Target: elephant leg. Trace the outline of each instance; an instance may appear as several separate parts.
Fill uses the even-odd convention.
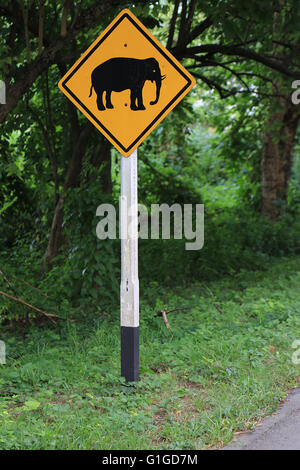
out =
[[[143,104],[142,95],[142,88],[137,88],[139,89],[132,89],[131,92],[131,109],[134,110],[145,110],[145,108]]]
[[[143,103],[142,91],[143,89],[142,87],[138,89],[137,92],[138,109],[140,110],[144,110],[146,109]]]
[[[106,90],[106,108],[112,109],[114,108],[111,101],[111,90]]]
[[[137,96],[136,90],[135,89],[131,89],[130,97],[131,103],[130,108],[131,106],[131,110],[138,110],[138,108],[136,104]]]
[[[98,92],[97,90],[97,104],[98,110],[105,110],[105,108],[103,102],[102,95],[103,97],[103,90],[99,90]]]

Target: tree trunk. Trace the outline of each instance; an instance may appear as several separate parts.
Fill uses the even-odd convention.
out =
[[[51,227],[50,235],[46,251],[44,264],[46,269],[50,269],[54,258],[58,255],[63,242],[63,225],[65,193],[66,193],[68,189],[77,187],[81,171],[83,157],[85,153],[89,138],[93,127],[88,123],[80,133],[73,146],[73,150],[72,155],[65,179],[62,192],[56,205]]]
[[[64,201],[62,197],[60,197],[56,206],[52,222],[50,234],[46,251],[45,256],[45,260],[44,264],[46,269],[49,270],[51,266],[53,260],[58,254],[63,241],[62,234],[63,214],[64,216],[63,207]]]
[[[106,138],[102,147],[102,161],[104,165],[104,167],[102,171],[102,188],[104,193],[107,194],[112,194],[112,190],[111,169],[111,145],[110,143]]]
[[[275,80],[273,87],[275,94],[280,93],[281,97],[275,98],[273,104],[277,107],[270,115],[268,119],[262,153],[261,167],[262,179],[262,196],[261,215],[273,221],[277,219],[281,213],[281,202],[286,202],[287,198],[291,170],[293,158],[293,151],[300,114],[296,106],[292,103],[290,94],[291,88],[291,83],[286,78],[280,77]],[[278,60],[283,60],[285,64],[296,61],[299,63],[298,56],[299,56],[300,38],[299,33],[297,39],[292,47],[287,51],[283,51],[279,44],[274,44],[274,55]],[[283,37],[289,24],[281,24],[281,18],[278,10],[275,10],[273,19],[274,21],[273,26],[274,34],[281,33]],[[286,0],[279,0],[280,9],[286,8]]]
[[[103,137],[99,148],[95,152],[91,160],[92,165],[95,169],[99,169],[100,166],[103,166],[101,173],[101,183],[102,191],[106,194],[112,194],[111,166],[111,144],[107,139]],[[89,174],[89,180],[93,179],[93,174]]]
[[[286,202],[293,158],[293,151],[296,133],[299,120],[299,113],[296,106],[292,104],[288,98],[280,101],[281,110],[274,113],[269,117],[263,146],[261,166],[262,180],[262,198],[261,215],[271,220],[276,220],[280,215],[280,201]]]

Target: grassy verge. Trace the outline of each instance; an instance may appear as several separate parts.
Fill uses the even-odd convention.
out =
[[[287,390],[299,384],[300,366],[292,363],[293,341],[300,338],[300,257],[276,261],[265,271],[245,271],[235,276],[204,284],[197,283],[183,290],[166,291],[155,283],[145,289],[141,305],[141,381],[136,385],[126,386],[119,376],[119,337],[118,310],[109,315],[104,312],[92,320],[83,316],[75,324],[29,330],[24,337],[12,336],[12,332],[1,330],[1,339],[5,341],[7,350],[7,365],[0,365],[0,449],[197,449],[217,447],[226,443],[232,438],[233,432],[251,428],[262,417],[274,411]],[[191,310],[169,314],[172,331],[168,330],[161,319],[153,316],[158,309],[192,305]]]

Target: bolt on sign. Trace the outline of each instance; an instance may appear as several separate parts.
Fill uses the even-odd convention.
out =
[[[124,156],[129,156],[192,88],[195,84],[195,80],[185,68],[170,53],[143,25],[129,10],[125,9],[115,18],[105,30],[92,44],[59,82],[59,88],[117,149]]]

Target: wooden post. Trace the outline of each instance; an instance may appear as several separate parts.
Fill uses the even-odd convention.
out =
[[[121,156],[121,187],[120,210],[121,259],[121,284],[120,288],[121,332],[121,375],[129,382],[138,381],[139,377],[139,291],[138,268],[138,213],[137,190],[137,149],[128,157]]]

